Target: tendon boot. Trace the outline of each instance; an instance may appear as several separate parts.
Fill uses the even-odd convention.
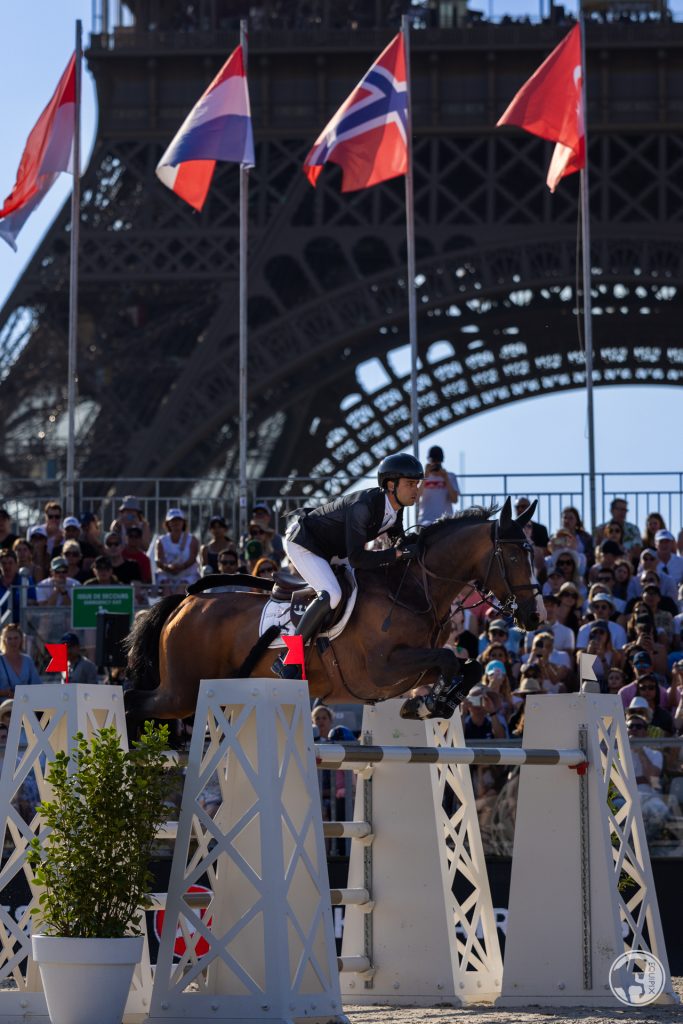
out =
[[[320,591],[317,598],[309,604],[300,621],[297,633],[303,637],[304,649],[306,644],[316,633],[330,610],[330,597],[326,591]],[[272,671],[278,676],[285,679],[302,679],[301,666],[284,664],[284,655],[280,654],[272,666]]]
[[[468,660],[464,665],[461,674],[448,680],[441,677],[434,686],[429,695],[408,698],[401,707],[400,716],[406,719],[420,719],[451,718],[456,708],[462,702],[473,687],[479,683],[483,673],[483,668],[477,660]]]

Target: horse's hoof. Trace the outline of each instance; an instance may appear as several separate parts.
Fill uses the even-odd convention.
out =
[[[407,698],[400,710],[400,717],[404,719],[417,720],[422,720],[434,717],[433,712],[433,702],[431,697],[419,696]]]

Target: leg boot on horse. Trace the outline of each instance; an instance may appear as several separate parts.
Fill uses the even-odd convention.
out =
[[[433,687],[431,693],[425,696],[417,696],[408,698],[401,707],[400,716],[405,719],[450,718],[453,714],[456,707],[460,705],[472,688],[479,683],[483,673],[482,665],[477,660],[468,660],[463,667],[462,673],[448,680],[442,676]]]
[[[297,634],[302,636],[305,652],[305,645],[316,633],[330,610],[330,597],[326,591],[321,591],[306,609],[300,621]],[[284,665],[284,654],[279,654],[272,666],[272,671],[281,678],[290,679],[302,679],[302,674],[300,667],[296,665]]]

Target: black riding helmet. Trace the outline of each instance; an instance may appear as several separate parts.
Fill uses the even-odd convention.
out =
[[[403,453],[386,456],[379,465],[377,477],[379,486],[386,489],[386,485],[389,480],[397,481],[401,478],[420,480],[424,479],[424,471],[421,463],[413,455]]]

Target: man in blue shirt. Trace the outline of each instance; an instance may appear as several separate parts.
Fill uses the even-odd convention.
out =
[[[0,586],[0,609],[4,610],[8,605],[11,610],[11,622],[20,624],[22,590],[26,587],[26,599],[28,604],[35,604],[37,599],[36,591],[33,584],[23,580],[19,574],[16,554],[10,549],[1,549],[0,554],[0,569],[1,573]]]

